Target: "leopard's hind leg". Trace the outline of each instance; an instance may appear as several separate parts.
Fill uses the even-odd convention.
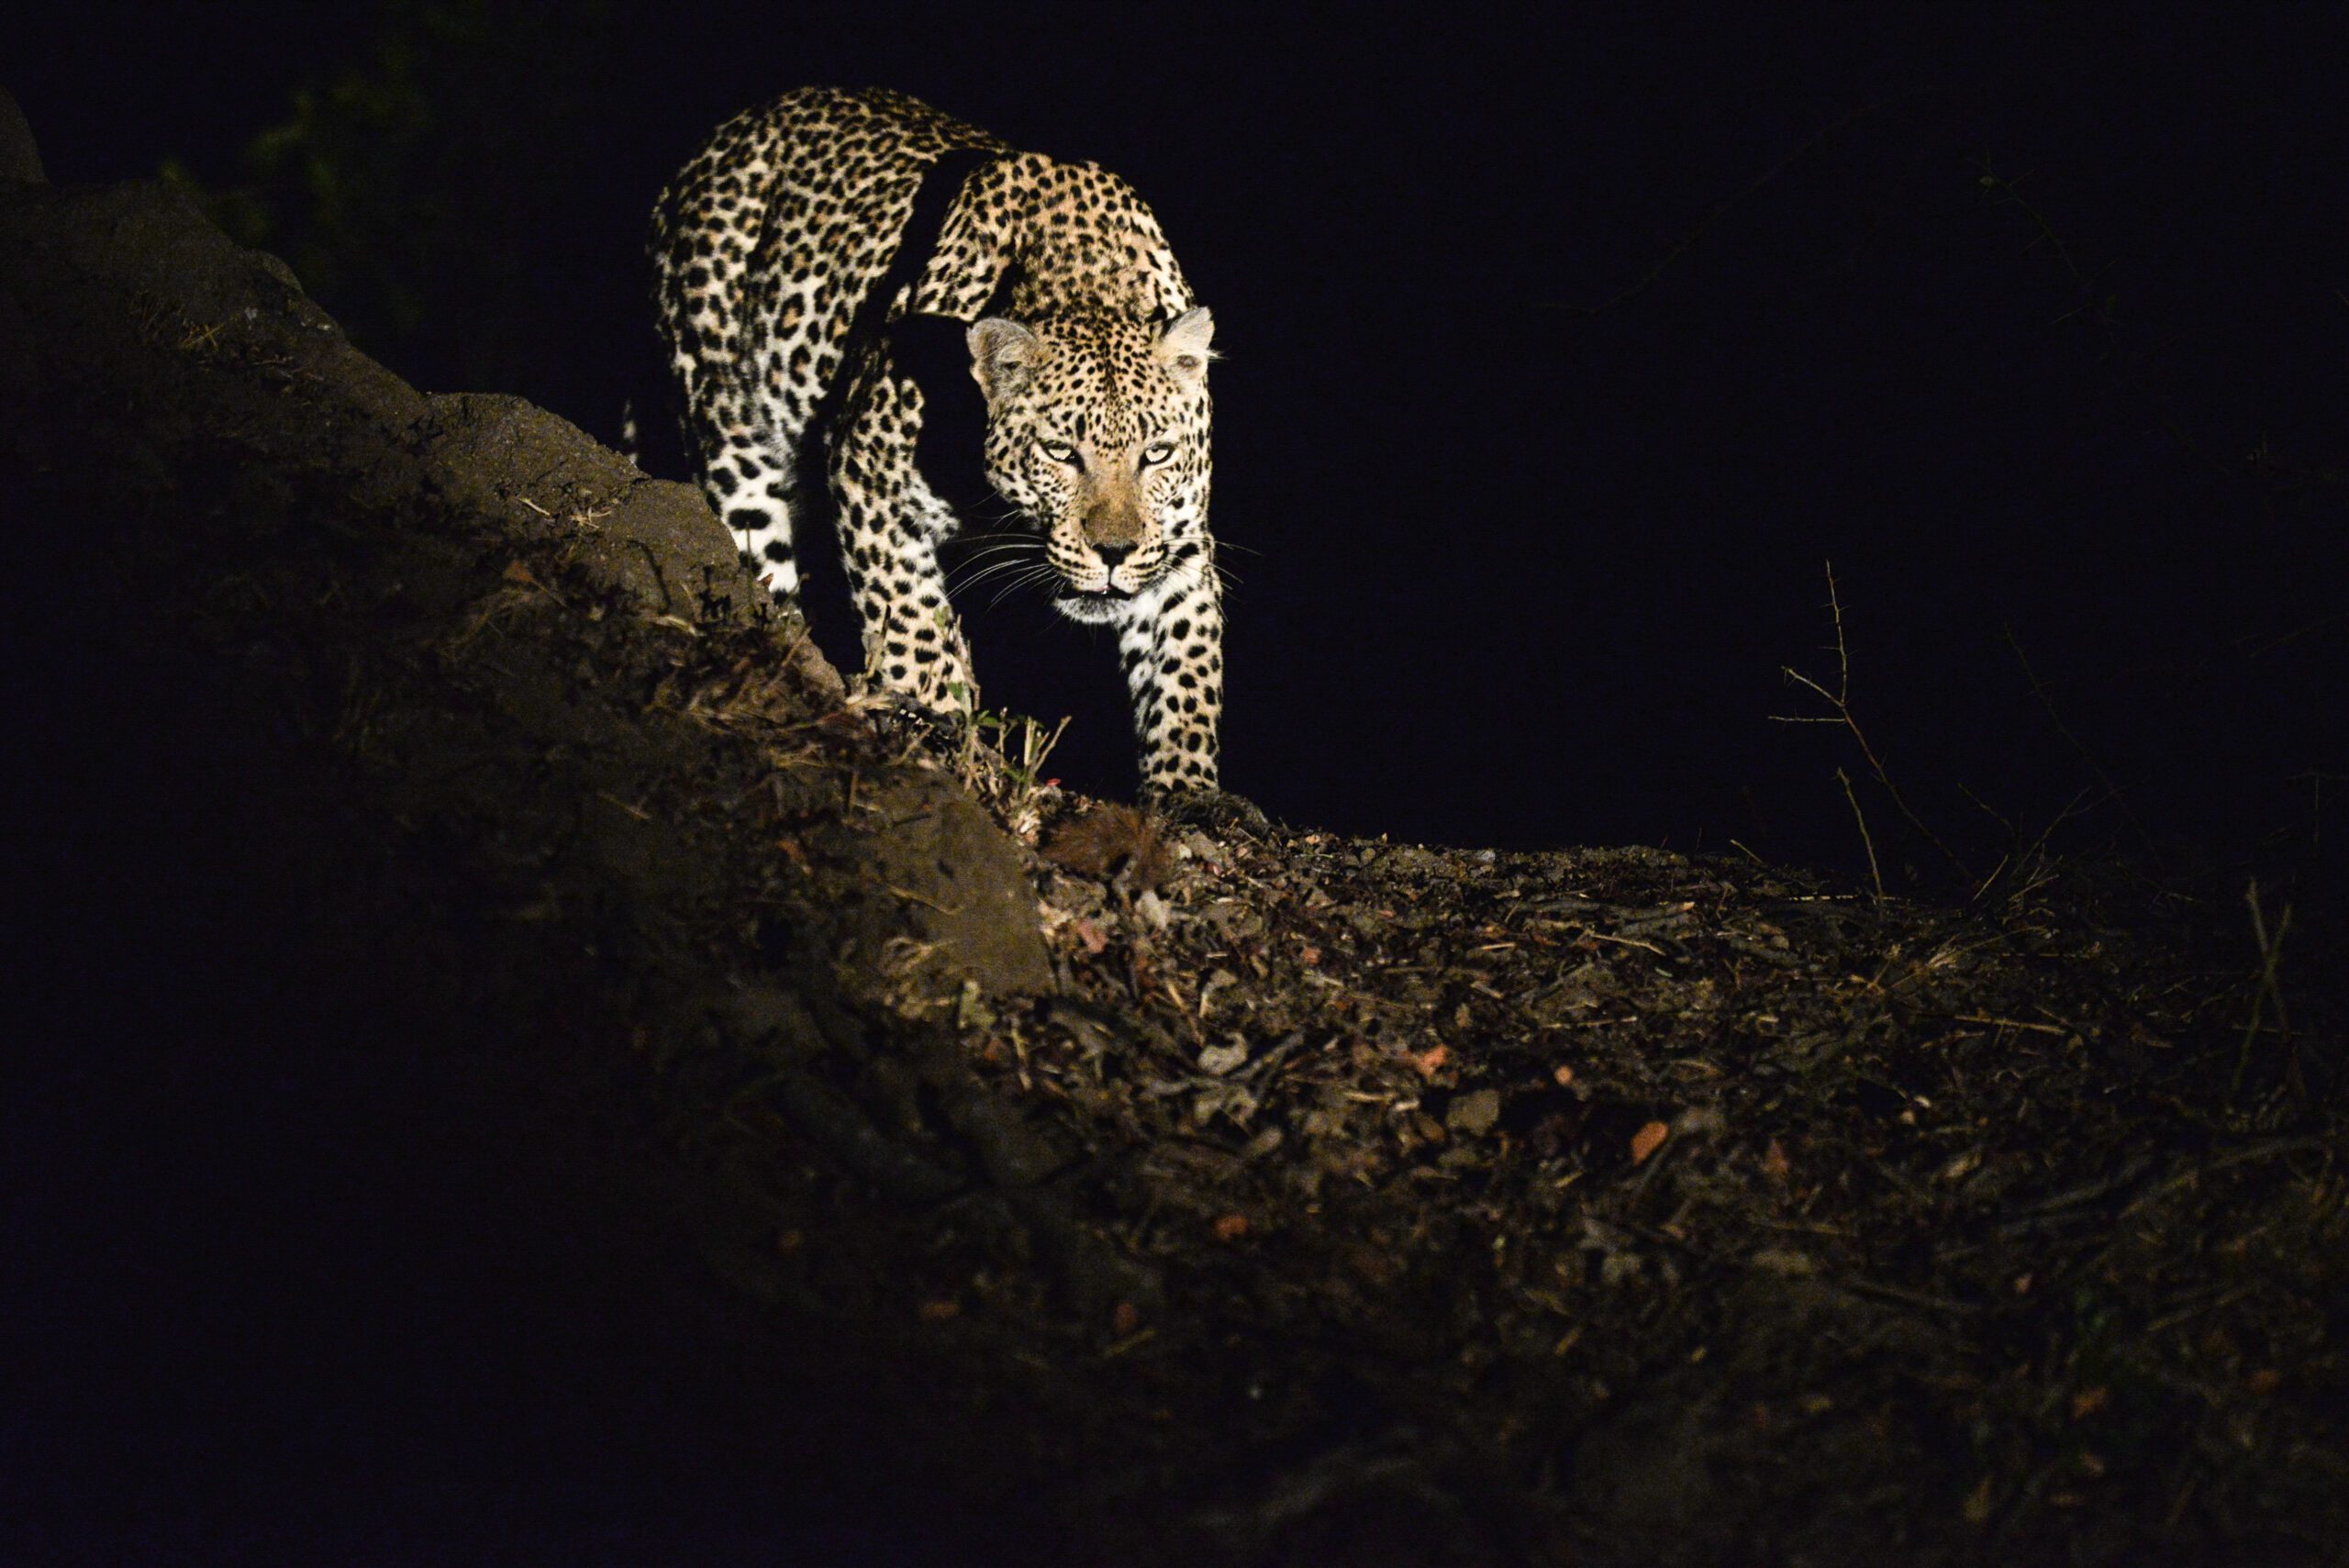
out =
[[[784,446],[754,408],[721,402],[712,406],[689,408],[688,422],[696,451],[701,486],[712,507],[734,535],[745,562],[757,573],[778,603],[788,601],[798,593],[799,573],[795,555],[793,501],[796,479]]]

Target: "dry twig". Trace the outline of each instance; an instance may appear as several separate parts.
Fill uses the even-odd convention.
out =
[[[1831,716],[1770,716],[1775,722],[1841,725],[1851,734],[1876,783],[1883,788],[1901,815],[1965,879],[1975,880],[1963,861],[1918,816],[1894,782],[1852,708],[1849,697],[1849,657],[1838,585],[1830,561],[1826,568],[1838,662],[1837,683],[1834,690],[1787,665],[1781,665],[1783,676],[1815,692],[1833,711]],[[1872,841],[1867,845],[1872,873],[1877,868]],[[1848,796],[1853,792],[1847,776],[1839,769]],[[1880,873],[1876,879],[1878,896],[1883,894]],[[1855,816],[1859,811],[1855,797],[1853,802]],[[1863,838],[1866,839],[1866,828],[1862,821]]]

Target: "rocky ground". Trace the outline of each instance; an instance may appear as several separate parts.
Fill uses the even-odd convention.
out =
[[[234,249],[172,192],[24,185],[0,217],[0,421],[19,602],[14,823],[41,898],[18,946],[30,1004],[6,1124],[16,1211],[0,1540],[40,1562],[2335,1562],[2349,1550],[2349,1284],[2336,936],[2230,879],[2156,883],[2121,867],[2027,858],[1968,902],[1890,901],[1784,866],[1627,848],[1512,854],[1166,823],[1052,787],[1037,730],[997,724],[941,748],[877,728],[793,624],[758,606],[701,504],[511,399],[422,396],[358,355],[273,261]]]

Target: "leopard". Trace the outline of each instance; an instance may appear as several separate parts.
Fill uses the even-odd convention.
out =
[[[971,656],[940,553],[965,525],[917,464],[928,395],[896,353],[896,331],[918,318],[944,320],[985,404],[980,468],[1016,527],[991,549],[1013,550],[1068,621],[1110,628],[1129,696],[1142,799],[1165,805],[1239,802],[1220,790],[1218,737],[1223,700],[1222,577],[1210,528],[1212,312],[1195,299],[1155,216],[1126,181],[1097,165],[1025,151],[896,90],[802,87],[732,117],[707,139],[657,199],[649,245],[655,316],[686,448],[702,489],[769,595],[788,606],[803,588],[794,524],[816,498],[801,486],[821,478],[862,638],[861,695],[964,724],[978,712]]]

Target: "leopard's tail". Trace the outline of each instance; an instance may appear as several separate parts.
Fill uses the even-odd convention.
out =
[[[657,350],[640,355],[640,363],[631,367],[630,388],[620,403],[617,448],[646,473],[663,478],[690,479],[694,464],[682,421],[682,402]]]
[[[635,463],[642,467],[643,450],[636,413],[635,401],[632,396],[622,400],[618,450]]]

